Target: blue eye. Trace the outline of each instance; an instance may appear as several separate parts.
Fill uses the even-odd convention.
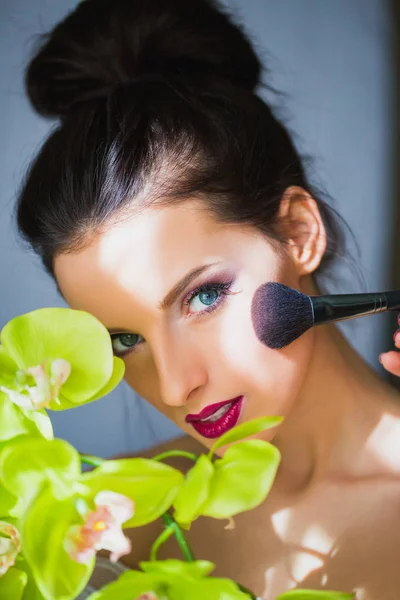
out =
[[[214,283],[209,282],[193,290],[189,296],[184,302],[185,306],[189,306],[192,307],[195,300],[199,300],[199,310],[194,310],[193,314],[209,313],[216,309],[223,300],[226,295],[228,295],[231,282],[223,283],[220,282]]]
[[[201,291],[197,293],[191,298],[190,303],[191,308],[193,308],[193,304],[196,299],[199,300],[204,309],[205,304],[207,306],[211,306],[219,299],[220,295],[216,289],[213,289],[205,291]]]
[[[137,338],[140,338],[141,336],[137,334],[125,333],[119,334],[112,334],[111,337],[112,345],[114,352],[115,356],[121,356],[131,349],[138,345]],[[122,350],[116,348],[117,344],[114,342],[119,340],[120,344],[123,348]]]

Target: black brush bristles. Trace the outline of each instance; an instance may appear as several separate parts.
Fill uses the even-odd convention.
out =
[[[296,290],[276,282],[267,282],[259,287],[254,294],[251,310],[251,316],[254,329],[259,340],[265,345],[273,349],[280,349],[290,344],[314,325],[313,308],[310,297]]]

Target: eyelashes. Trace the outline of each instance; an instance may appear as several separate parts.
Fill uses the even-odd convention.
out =
[[[202,294],[209,294],[215,291],[217,294],[216,300],[208,306],[206,304],[204,309],[194,313],[189,318],[197,321],[207,314],[214,312],[222,306],[228,295],[235,294],[231,289],[234,279],[227,281],[210,281],[197,287],[187,295],[183,302],[184,306],[188,307],[194,299]],[[132,338],[143,337],[138,334],[122,333],[120,334],[111,334],[111,339],[115,355],[121,357],[136,351],[136,349],[142,342],[133,343],[127,342],[127,347],[131,349],[123,351],[116,350],[115,347],[114,340],[126,338],[132,341]]]
[[[134,338],[137,337],[142,337],[137,334],[122,333],[120,334],[111,334],[111,340],[114,353],[114,355],[121,358],[122,357],[131,352],[135,351],[136,346],[140,345],[138,344],[134,344],[130,345],[129,342],[127,344],[128,348],[132,346],[133,350],[128,350],[123,352],[119,351],[118,352],[115,348],[114,340],[118,340],[118,338],[123,339],[123,338],[128,339]]]
[[[201,293],[206,294],[215,291],[219,292],[218,296],[215,303],[211,304],[209,307],[194,314],[199,315],[212,312],[217,309],[224,300],[226,296],[233,293],[230,289],[232,285],[233,281],[227,282],[208,282],[198,287],[190,293],[188,297],[184,301],[184,305],[189,306],[191,302],[196,296],[200,296]],[[193,317],[196,319],[197,317]]]

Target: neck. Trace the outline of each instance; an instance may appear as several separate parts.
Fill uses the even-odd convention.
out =
[[[314,327],[311,334],[315,337],[313,356],[307,377],[290,415],[281,426],[279,433],[274,439],[274,444],[281,450],[282,460],[276,481],[277,485],[289,493],[304,491],[319,481],[329,478],[349,480],[380,475],[386,470],[393,473],[393,448],[384,436],[391,422],[399,421],[399,409],[398,394],[377,375],[350,345],[334,324]]]

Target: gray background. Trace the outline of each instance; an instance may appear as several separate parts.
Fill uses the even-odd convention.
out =
[[[390,251],[392,207],[392,169],[393,66],[390,56],[393,36],[388,5],[382,0],[244,0],[224,3],[237,9],[243,22],[254,36],[271,72],[267,80],[283,92],[279,114],[285,117],[301,150],[315,158],[310,170],[315,183],[327,190],[334,200],[333,205],[351,226],[359,245],[360,254],[357,263],[365,280],[361,284],[346,258],[335,271],[336,282],[329,290],[333,292],[377,291],[389,287],[388,259]],[[36,35],[45,31],[78,3],[71,0],[0,0],[0,211],[0,280],[2,284],[0,307],[0,327],[17,315],[45,306],[64,306],[52,281],[43,271],[37,258],[22,249],[10,219],[16,191],[27,166],[53,124],[35,116],[23,94],[22,81],[23,70]],[[80,451],[106,456],[124,452],[137,451],[179,434],[180,430],[141,399],[123,382],[112,394],[96,403],[62,413],[51,414],[57,436],[70,440]],[[387,349],[385,328],[387,315],[343,324],[343,330],[362,355],[378,370],[378,353]]]

